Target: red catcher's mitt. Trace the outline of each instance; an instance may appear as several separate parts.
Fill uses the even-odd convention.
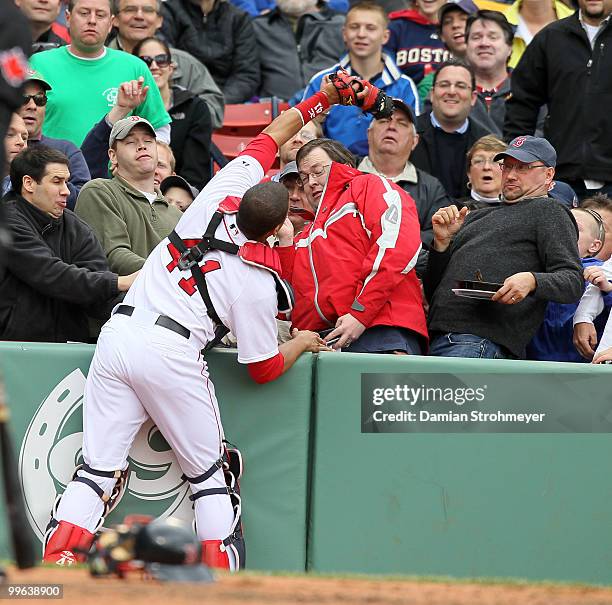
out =
[[[351,76],[347,71],[342,70],[337,73],[330,76],[330,80],[336,89],[340,98],[340,104],[345,105],[354,105],[359,107],[364,111],[372,114],[377,119],[390,117],[393,112],[393,100],[382,91],[368,82],[356,76]],[[357,94],[363,91],[366,86],[368,87],[368,94],[363,98],[357,97]]]

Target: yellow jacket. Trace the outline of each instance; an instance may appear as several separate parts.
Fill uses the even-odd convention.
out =
[[[509,67],[514,68],[517,64],[526,48],[527,44],[521,37],[515,35],[513,45],[512,54],[509,61]],[[521,0],[517,0],[504,11],[503,11],[509,23],[516,27],[519,22],[519,13]],[[557,15],[557,19],[562,19],[571,15],[574,13],[574,9],[570,8],[565,4],[559,0],[553,0],[555,11]],[[481,1],[479,4],[483,4]]]
[[[495,10],[500,12],[504,12],[508,8],[508,4],[503,2],[499,2],[492,0],[474,0],[479,9],[484,10]]]

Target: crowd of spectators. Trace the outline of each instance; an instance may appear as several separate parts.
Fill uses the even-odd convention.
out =
[[[290,200],[288,220],[272,242],[296,295],[292,325],[331,336],[330,345],[345,351],[584,362],[612,359],[612,326],[606,327],[612,299],[612,95],[612,0],[81,0],[13,0],[30,23],[33,43],[21,108],[13,114],[5,140],[0,186],[12,241],[6,272],[0,283],[0,338],[8,340],[96,341],[96,320],[106,319],[155,246],[169,234],[215,172],[214,131],[222,126],[225,106],[275,99],[294,105],[320,91],[340,69],[369,81],[393,99],[393,115],[377,118],[355,106],[335,106],[308,124],[279,150],[279,168],[265,176],[285,185]],[[285,325],[279,339],[290,337]]]

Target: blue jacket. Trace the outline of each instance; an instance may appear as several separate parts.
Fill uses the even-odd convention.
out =
[[[419,13],[415,10],[402,10],[388,14],[391,20],[389,24],[390,35],[389,40],[385,46],[385,51],[391,55],[402,72],[413,79],[418,84],[427,75],[433,71],[444,61],[450,58],[450,51],[445,46],[438,34],[438,26],[429,22]]]
[[[246,12],[253,17],[260,15],[264,11],[272,11],[276,6],[275,0],[230,0],[232,4]],[[349,4],[347,0],[327,0],[327,3],[330,9],[342,13],[347,13]]]
[[[112,178],[109,171],[108,142],[112,127],[106,122],[106,116],[96,123],[85,137],[81,146],[81,150],[87,163],[92,179],[101,178]]]
[[[573,317],[579,302],[571,304],[562,304],[554,302],[548,303],[544,320],[536,334],[527,348],[527,359],[545,361],[558,361],[587,363],[588,361],[581,356],[573,345]],[[597,317],[594,323],[598,337],[598,342],[601,338],[612,306],[612,293],[607,293],[603,298],[605,307],[603,312]],[[582,258],[583,269],[593,266],[600,266],[604,262],[594,258]]]
[[[371,114],[365,113],[355,106],[334,106],[330,110],[323,127],[324,133],[326,137],[340,141],[353,153],[359,156],[368,156],[368,147],[367,132],[369,125],[373,118]],[[418,92],[414,83],[410,78],[402,74],[390,56],[383,53],[384,68],[380,76],[373,80],[372,84],[384,91],[389,96],[402,99],[413,109],[417,116],[420,110]],[[320,90],[321,82],[325,75],[336,72],[340,68],[352,73],[348,53],[336,64],[328,69],[320,71],[310,81],[304,92],[303,99],[307,98]]]

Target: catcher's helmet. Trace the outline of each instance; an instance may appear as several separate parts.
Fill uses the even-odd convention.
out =
[[[201,543],[191,529],[188,524],[174,518],[158,519],[142,527],[135,536],[134,552],[135,558],[147,562],[152,562],[173,565],[193,565],[201,562]]]

